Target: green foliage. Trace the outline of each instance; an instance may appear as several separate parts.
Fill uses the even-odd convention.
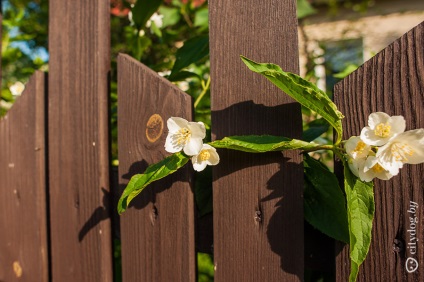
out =
[[[161,161],[157,163],[150,165],[143,174],[137,174],[133,176],[122,194],[118,203],[118,213],[120,214],[125,211],[132,200],[140,193],[141,193],[146,186],[153,182],[163,178],[175,172],[182,167],[188,162],[189,158],[181,153],[175,153]]]
[[[159,7],[163,2],[163,0],[138,0],[132,9],[132,15],[135,26],[139,29],[143,28],[152,15],[157,11]]]
[[[200,35],[202,36],[195,37],[190,39],[185,42],[183,47],[178,50],[176,54],[176,60],[171,72],[169,79],[172,81],[174,76],[181,70],[186,67],[203,59],[209,55],[209,39],[207,35]]]
[[[197,254],[198,274],[198,282],[210,282],[214,280],[214,279],[213,258],[208,254],[203,253],[199,253]]]
[[[10,90],[8,88],[16,82],[26,83],[35,70],[40,69],[47,70],[46,60],[36,55],[38,51],[46,50],[47,46],[47,36],[48,4],[46,1],[10,0],[3,3],[2,42],[2,86],[0,104],[0,116],[4,115],[10,106],[11,107],[15,99]]]
[[[327,167],[320,162],[305,154],[304,159],[305,184],[304,195],[304,209],[305,219],[313,226],[325,234],[342,242],[349,243],[349,234],[347,220],[347,214],[345,198],[339,185],[338,180],[334,174],[329,171]]]
[[[344,117],[342,113],[337,108],[335,104],[329,99],[327,95],[314,84],[306,80],[295,74],[283,71],[279,66],[272,64],[257,63],[247,58],[242,56],[243,62],[247,65],[249,69],[264,76],[279,88],[302,105],[307,108],[319,114],[335,129],[338,134],[336,144],[340,143],[342,134],[342,126],[341,121]]]
[[[351,270],[349,281],[356,281],[356,278],[359,271],[359,267],[365,259],[368,253],[371,242],[372,232],[372,225],[375,209],[373,189],[373,182],[363,182],[353,175],[346,162],[344,165],[344,175],[345,179],[344,183],[347,202],[348,221],[350,241],[350,248]]]
[[[312,5],[306,0],[297,0],[297,18],[300,19],[304,18],[317,13],[316,9],[312,7]]]
[[[307,124],[307,130],[303,131],[302,140],[309,142],[313,141],[314,140],[323,134],[327,132],[329,128],[329,124],[328,123],[325,119],[321,118],[313,120]]]
[[[208,144],[216,148],[223,148],[247,152],[252,153],[261,153],[273,151],[293,150],[296,149],[307,150],[316,148],[316,144],[313,144],[299,140],[284,137],[267,135],[262,135],[258,136],[254,135],[250,135],[246,136],[236,136],[226,137],[221,140],[214,141]]]

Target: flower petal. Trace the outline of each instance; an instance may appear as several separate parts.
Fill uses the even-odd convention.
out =
[[[379,158],[381,163],[386,167],[390,167],[393,169],[397,167],[401,168],[403,163],[410,164],[418,164],[424,162],[424,129],[417,129],[401,133],[394,138],[387,144],[379,149],[377,153],[377,157]]]
[[[201,162],[195,161],[193,161],[194,157],[192,158],[192,162],[194,170],[198,171],[198,172],[202,171],[206,168],[207,164],[205,161]]]
[[[189,122],[188,125],[188,127],[191,132],[191,137],[194,138],[199,138],[204,139],[206,136],[206,131],[205,126],[203,122]]]
[[[219,163],[220,159],[218,153],[217,153],[215,148],[207,144],[206,143],[203,147],[203,149],[207,149],[210,155],[209,159],[207,160],[207,164],[210,165],[217,165]]]
[[[403,116],[391,116],[390,119],[389,123],[391,124],[391,129],[393,136],[395,136],[399,134],[404,132],[406,128],[406,124],[405,120]]]
[[[186,120],[182,118],[178,117],[172,117],[167,120],[167,125],[169,132],[175,133],[176,132],[182,128],[188,128],[188,126],[189,122]]]
[[[393,116],[391,117],[385,113],[381,112],[378,112],[370,114],[368,121],[369,126],[367,126],[362,129],[360,137],[365,143],[374,146],[382,146],[386,144],[391,139],[405,130],[405,120],[403,116]]]
[[[174,153],[179,152],[182,150],[183,150],[184,144],[178,144],[178,143],[174,141],[175,136],[171,133],[170,132],[167,136],[165,144],[165,150],[170,153]]]
[[[353,136],[347,140],[345,144],[346,153],[352,158],[355,159],[366,158],[371,150],[371,147],[361,140],[361,138],[357,136]]]
[[[191,137],[190,139],[184,147],[183,151],[184,151],[185,154],[189,156],[193,156],[199,154],[203,146],[203,142],[202,138],[195,138]]]

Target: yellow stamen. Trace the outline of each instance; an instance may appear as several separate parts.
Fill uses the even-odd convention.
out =
[[[187,144],[190,139],[191,135],[191,131],[189,129],[185,128],[181,128],[176,135],[176,143],[180,145]]]
[[[357,155],[362,154],[362,153],[366,147],[366,145],[363,141],[359,141],[356,146],[352,153],[352,154],[355,159]]]
[[[376,163],[372,168],[372,169],[375,173],[379,173],[383,171],[385,171],[385,170],[380,164]]]
[[[374,131],[375,135],[384,138],[386,138],[390,136],[391,126],[389,124],[385,123],[381,123],[377,125]]]
[[[391,147],[391,152],[393,156],[394,156],[396,161],[406,162],[408,160],[407,156],[411,156],[414,154],[414,150],[409,146],[406,144],[398,143],[394,143]]]
[[[209,159],[210,158],[210,154],[208,150],[202,150],[200,153],[198,159],[199,157],[200,161],[205,161]]]

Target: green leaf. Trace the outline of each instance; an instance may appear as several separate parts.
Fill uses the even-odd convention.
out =
[[[300,19],[301,19],[310,15],[316,14],[317,12],[311,5],[307,0],[297,0],[297,18]]]
[[[181,81],[185,81],[188,78],[196,78],[200,80],[201,80],[201,77],[197,74],[193,72],[185,71],[181,71],[170,77],[168,79],[173,82]]]
[[[133,176],[127,185],[122,194],[118,203],[118,213],[120,214],[124,212],[127,208],[129,204],[138,194],[142,192],[145,187],[151,183],[167,176],[175,172],[182,167],[188,162],[189,159],[190,158],[181,153],[176,153],[155,164],[148,166],[146,170],[143,174],[137,174]]]
[[[324,133],[328,131],[329,127],[329,125],[327,121],[321,118],[319,119],[314,120],[307,124],[308,130],[304,131],[302,136],[302,140],[309,142],[313,141]]]
[[[195,13],[194,26],[204,28],[208,28],[209,24],[209,13],[207,8],[204,8],[199,10]]]
[[[159,13],[164,16],[163,17],[162,24],[162,28],[163,28],[177,24],[181,17],[181,16],[178,9],[176,8],[172,8],[164,6],[161,6],[159,9]]]
[[[372,232],[372,220],[373,222],[375,208],[374,203],[373,182],[363,182],[358,178],[352,174],[346,162],[344,164],[344,182],[347,201],[348,223],[349,227],[350,245],[351,272],[350,274],[349,281],[356,281],[356,279],[360,266],[367,256],[371,242]]]
[[[341,121],[344,117],[342,113],[338,110],[336,106],[328,97],[326,93],[321,90],[314,84],[306,80],[295,74],[289,72],[285,72],[278,66],[274,64],[257,63],[245,57],[241,56],[241,58],[248,68],[253,71],[263,75],[275,85],[305,107],[314,111],[320,115],[332,125],[338,134],[336,144],[340,143],[342,135],[342,125]]]
[[[337,240],[347,243],[349,243],[349,234],[345,198],[339,185],[337,177],[324,165],[319,161],[305,154],[304,159],[305,184],[304,197],[304,207],[305,219],[313,226],[325,234]]]
[[[150,28],[153,33],[160,38],[161,36],[162,38],[162,33],[160,29],[161,28],[158,28],[156,24],[154,24],[156,23],[152,21],[151,26]]]
[[[359,66],[358,66],[354,64],[349,64],[344,70],[340,72],[333,75],[335,77],[341,79],[345,78],[347,76],[356,70]]]
[[[306,150],[311,149],[317,147],[317,145],[299,140],[284,137],[267,135],[250,135],[248,136],[236,136],[226,137],[221,140],[214,141],[208,144],[216,148],[223,148],[247,152],[254,153],[261,153],[273,151],[293,150],[296,149]]]
[[[146,23],[150,18],[158,9],[162,3],[164,1],[162,0],[137,0],[137,1],[132,9],[133,20],[138,29],[139,29],[143,28],[146,24]]]
[[[169,79],[171,80],[173,76],[175,76],[179,71],[193,63],[195,63],[209,55],[209,39],[207,35],[197,36],[186,41],[182,47],[177,51],[176,56],[176,60],[174,65]]]

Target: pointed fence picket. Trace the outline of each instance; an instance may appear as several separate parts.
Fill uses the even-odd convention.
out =
[[[344,140],[353,135],[359,136],[361,128],[368,125],[368,116],[373,112],[385,112],[390,115],[401,115],[405,117],[407,130],[419,128],[424,128],[424,23],[422,23],[401,37],[336,85],[334,93],[335,101],[339,108],[346,116],[344,123]],[[424,210],[424,195],[423,186],[424,164],[419,165],[406,165],[401,169],[400,174],[389,181],[375,181],[374,189],[376,206],[371,245],[369,254],[359,273],[358,281],[421,281],[424,275],[422,265],[424,261]],[[337,258],[337,281],[348,281],[350,267],[348,255],[348,246],[342,249]],[[410,267],[414,267],[416,261],[418,269],[411,271]]]

